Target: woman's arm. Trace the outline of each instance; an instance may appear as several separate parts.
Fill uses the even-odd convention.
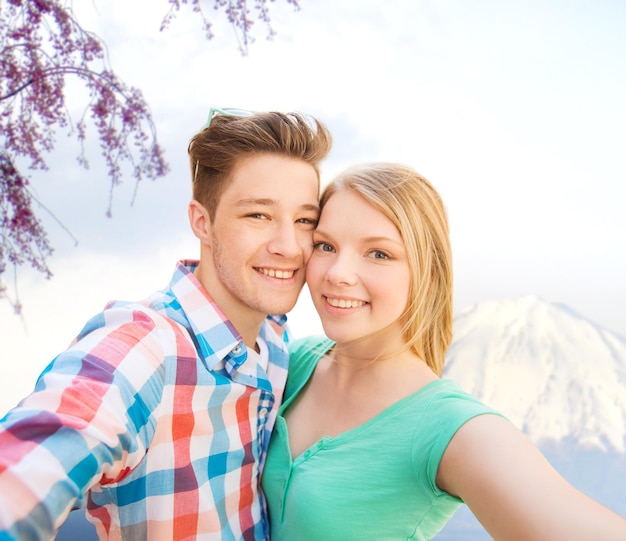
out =
[[[577,490],[562,477],[525,435],[504,418],[487,414],[470,419],[453,437],[444,454],[438,471],[437,484],[443,490],[462,499],[496,541],[538,540],[553,541],[626,540],[626,520]]]

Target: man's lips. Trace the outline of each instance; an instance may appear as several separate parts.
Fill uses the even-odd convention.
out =
[[[281,279],[289,279],[293,277],[295,270],[266,268],[262,267],[256,267],[257,271],[262,274],[269,277]]]

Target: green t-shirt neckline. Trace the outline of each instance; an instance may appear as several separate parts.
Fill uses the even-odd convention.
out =
[[[272,541],[426,540],[431,538],[442,528],[462,502],[439,489],[435,481],[440,460],[451,438],[462,425],[474,416],[487,413],[499,414],[463,391],[451,380],[441,379],[430,383],[413,394],[398,401],[368,421],[334,437],[323,437],[297,457],[292,458],[289,446],[287,426],[283,415],[311,376],[318,361],[335,343],[325,338],[309,337],[290,344],[291,361],[284,402],[279,411],[263,474],[262,485],[268,502]]]

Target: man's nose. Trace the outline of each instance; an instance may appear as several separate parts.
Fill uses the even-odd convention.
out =
[[[278,225],[273,229],[271,241],[268,244],[268,251],[273,254],[287,257],[291,257],[302,254],[303,249],[312,245],[312,231],[308,232],[300,231],[295,223],[283,223]]]

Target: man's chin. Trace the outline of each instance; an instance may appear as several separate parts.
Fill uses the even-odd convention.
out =
[[[266,309],[264,313],[274,315],[281,314],[285,314],[291,311],[295,307],[297,300],[297,296],[296,298],[279,301],[276,299],[266,303]]]

